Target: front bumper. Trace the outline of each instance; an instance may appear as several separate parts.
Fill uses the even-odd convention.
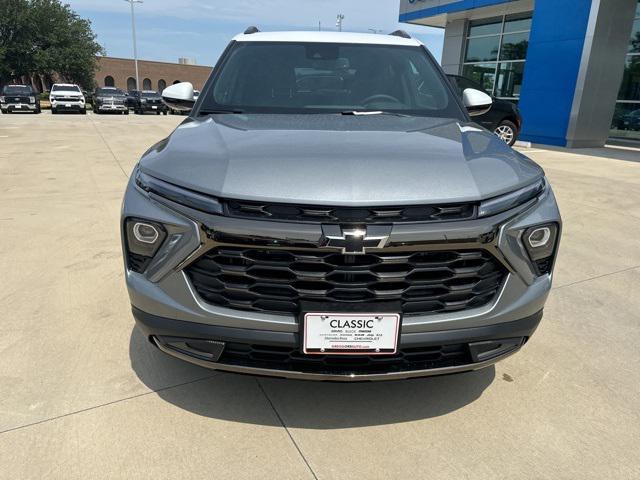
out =
[[[23,103],[9,103],[0,105],[0,109],[12,112],[17,111],[34,111],[38,110],[38,105],[34,103],[35,104]]]
[[[110,112],[115,111],[120,112],[129,110],[127,109],[129,108],[125,105],[119,105],[106,104],[102,105],[97,105],[96,110],[103,112]]]
[[[74,101],[55,101],[51,103],[52,108],[58,111],[64,110],[71,111],[82,111],[86,109],[86,105],[84,102]]]
[[[275,335],[286,340],[281,348],[292,348],[296,344],[300,326],[296,315],[237,310],[207,303],[196,292],[184,270],[188,264],[212,248],[212,241],[205,232],[212,230],[237,242],[267,239],[281,245],[287,242],[318,243],[322,235],[321,225],[287,223],[240,219],[203,214],[144,192],[136,186],[132,175],[123,204],[122,218],[145,218],[164,224],[168,238],[178,238],[169,251],[167,240],[142,275],[126,269],[126,279],[131,302],[139,326],[158,347],[174,356],[212,368],[258,374],[329,380],[352,379],[353,375],[275,369],[244,365],[224,364],[196,357],[171,347],[166,338],[223,340],[243,331],[252,338],[244,343],[260,344],[262,335]],[[489,359],[478,359],[442,367],[435,365],[420,370],[379,372],[368,374],[364,380],[403,378],[477,369],[491,364],[518,350],[535,330],[552,285],[552,275],[537,275],[521,241],[522,232],[532,226],[553,222],[562,224],[553,193],[549,188],[536,200],[508,212],[482,219],[460,222],[394,225],[389,240],[391,250],[414,249],[482,248],[488,251],[505,266],[507,273],[498,293],[492,301],[485,305],[456,312],[405,315],[402,320],[401,348],[418,339],[424,339],[427,345],[449,345],[453,343],[469,350],[479,341],[497,341],[510,340],[510,348]],[[233,330],[234,335],[219,335],[220,328]],[[172,326],[165,329],[163,321]],[[148,319],[166,319],[157,322]]]
[[[300,360],[299,352],[300,340],[298,333],[230,328],[184,322],[155,316],[133,308],[133,314],[140,329],[160,350],[179,359],[211,369],[238,373],[298,379],[330,381],[373,381],[394,380],[456,373],[481,369],[490,366],[518,351],[534,333],[542,317],[542,311],[518,321],[480,327],[419,333],[401,333],[399,345],[399,355],[390,362],[376,365],[373,361],[365,357],[358,358],[358,364],[353,363],[354,357],[345,357],[346,363],[341,365],[339,357],[333,357],[327,365],[322,359],[310,362],[306,359]],[[420,352],[428,361],[406,362],[401,359],[405,352]],[[237,349],[238,345],[245,346],[244,351],[253,351],[258,353],[238,355],[233,353],[227,354],[227,349]],[[439,351],[451,352],[435,358],[433,353]]]
[[[168,111],[168,107],[164,105],[150,105],[142,104],[138,109],[144,113],[149,112],[163,112]]]

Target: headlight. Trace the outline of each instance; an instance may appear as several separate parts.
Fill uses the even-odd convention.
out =
[[[536,270],[539,275],[543,275],[551,272],[552,266],[557,244],[558,232],[558,225],[554,223],[531,227],[524,231],[522,239],[529,256],[533,262]]]
[[[31,103],[35,103],[35,97],[31,96],[29,98],[29,102]]]
[[[137,186],[146,192],[153,193],[159,196],[190,208],[211,214],[223,214],[222,205],[215,198],[189,190],[155,178],[143,173],[138,170],[135,179]]]
[[[145,99],[141,99],[141,103],[147,103],[147,100]]]
[[[4,96],[0,96],[0,103],[5,103],[6,101],[5,97]]]
[[[481,203],[478,214],[479,217],[484,217],[491,216],[509,210],[525,203],[539,196],[546,189],[546,182],[544,178],[535,183],[516,191],[487,200]]]

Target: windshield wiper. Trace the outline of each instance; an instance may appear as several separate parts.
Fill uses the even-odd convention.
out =
[[[341,115],[361,116],[365,116],[372,115],[370,116],[381,115],[388,115],[402,117],[410,117],[410,115],[400,113],[385,111],[363,111],[352,110],[346,111],[341,112]]]
[[[235,109],[215,109],[211,110],[205,109],[206,110],[202,110],[198,111],[199,115],[221,114],[240,114],[245,112],[243,110]]]

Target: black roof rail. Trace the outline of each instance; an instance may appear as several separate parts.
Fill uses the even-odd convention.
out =
[[[393,32],[388,35],[409,39],[412,38],[406,31],[402,30],[397,30]]]
[[[249,26],[244,32],[245,35],[248,35],[260,32],[260,30],[255,26]]]

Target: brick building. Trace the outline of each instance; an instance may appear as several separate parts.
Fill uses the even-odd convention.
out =
[[[202,89],[211,72],[212,67],[189,64],[138,60],[139,78],[141,89],[162,91],[166,86],[183,81],[191,82],[196,89]],[[97,86],[114,86],[124,90],[136,89],[135,70],[134,60],[129,59],[110,57],[98,57],[98,68],[95,79]]]

